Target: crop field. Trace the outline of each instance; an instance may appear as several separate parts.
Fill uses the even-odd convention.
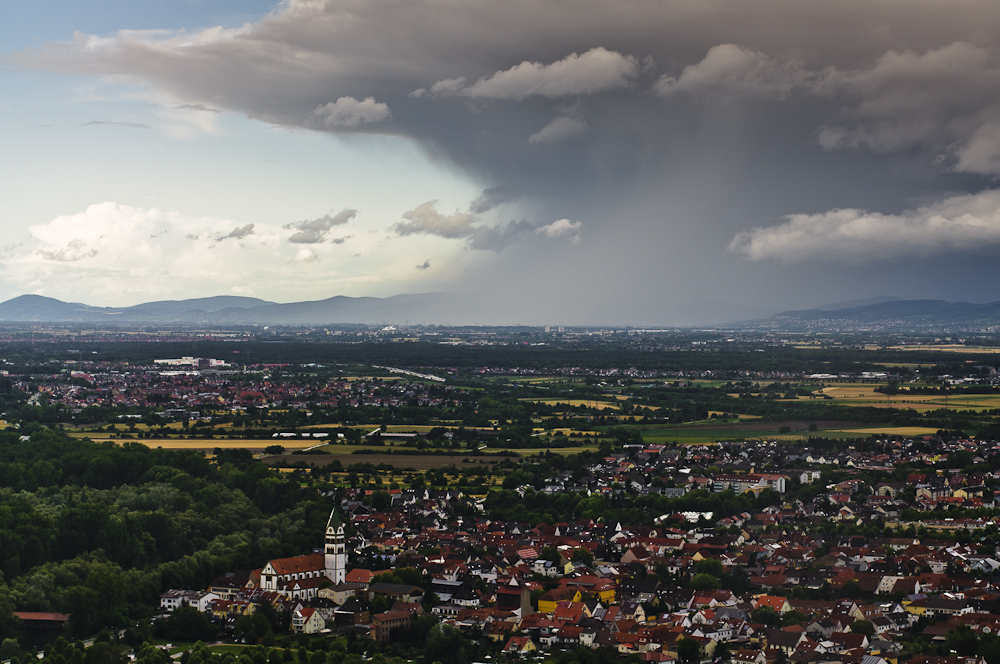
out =
[[[883,427],[871,427],[855,429],[829,429],[824,431],[827,433],[834,433],[857,434],[858,436],[883,434],[888,435],[911,436],[933,435],[938,431],[932,428],[911,426],[912,427],[900,427],[887,426]]]
[[[582,406],[598,410],[611,409],[619,409],[618,405],[612,402],[595,400],[579,399],[565,399],[553,398],[551,399],[519,399],[519,401],[557,406],[564,406],[577,407]]]
[[[843,384],[823,388],[817,393],[830,396],[835,402],[843,405],[888,408],[911,408],[919,412],[942,409],[959,410],[988,410],[1000,408],[1000,395],[940,395],[934,394],[928,395],[900,393],[893,396],[874,391],[878,384]],[[799,397],[798,400],[811,400],[811,397]]]
[[[120,445],[126,443],[138,443],[147,447],[178,450],[211,450],[215,448],[232,449],[262,450],[268,446],[281,445],[287,450],[296,450],[309,448],[318,445],[317,441],[306,440],[262,439],[189,439],[184,438],[114,439],[104,436],[94,435],[89,437],[95,442],[101,442],[110,441]]]
[[[778,441],[794,441],[803,439],[809,436],[821,436],[833,438],[845,438],[866,435],[859,430],[872,425],[855,422],[817,421],[817,431],[810,433],[802,422],[774,422],[746,421],[731,423],[715,423],[705,421],[701,423],[672,426],[643,428],[642,435],[645,442],[653,444],[668,444],[675,441],[685,445],[710,443],[724,441],[738,441],[746,439],[758,439]],[[781,426],[788,426],[792,431],[781,433]],[[879,434],[886,429],[878,429]]]
[[[1000,353],[1000,347],[992,346],[969,346],[958,344],[950,345],[916,345],[894,346],[889,347],[890,350],[909,351],[925,351],[946,352],[964,354],[993,354]]]
[[[369,463],[375,465],[383,464],[390,465],[398,469],[409,468],[422,471],[452,465],[456,467],[470,467],[480,465],[479,460],[500,462],[500,458],[492,457],[470,457],[466,455],[409,455],[379,454],[352,455],[347,456],[324,454],[297,454],[293,456],[266,457],[261,460],[265,463],[273,464],[281,460],[289,462],[302,461],[312,465],[323,467],[337,460],[346,466],[358,463]],[[380,474],[384,481],[389,482],[395,481],[392,475]]]

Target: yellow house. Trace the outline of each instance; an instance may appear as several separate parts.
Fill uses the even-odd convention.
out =
[[[582,595],[579,589],[573,588],[557,588],[547,592],[540,597],[538,601],[538,611],[541,613],[552,614],[556,609],[558,604],[565,601],[578,602],[582,601]]]
[[[256,605],[250,602],[242,600],[215,600],[211,606],[211,611],[214,618],[219,619],[224,619],[228,617],[236,617],[246,615],[252,615],[256,609]]]

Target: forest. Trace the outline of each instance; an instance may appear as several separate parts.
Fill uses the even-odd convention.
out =
[[[336,500],[279,477],[244,450],[223,451],[210,463],[201,452],[155,450],[135,443],[117,444],[71,440],[55,431],[39,430],[27,445],[13,432],[0,433],[0,537],[2,544],[0,599],[0,637],[13,632],[10,610],[53,611],[71,614],[70,633],[76,636],[90,635],[103,628],[124,629],[151,617],[165,588],[203,588],[224,571],[259,568],[267,559],[304,553],[321,544],[322,529]]]

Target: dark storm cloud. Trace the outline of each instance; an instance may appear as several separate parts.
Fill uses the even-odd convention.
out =
[[[482,214],[500,205],[513,202],[519,199],[520,195],[509,187],[505,186],[495,186],[484,190],[469,206],[469,212],[476,214]]]
[[[487,189],[463,211],[449,216],[421,206],[393,228],[398,235],[427,234],[464,241],[472,248],[495,249],[542,235],[542,220],[581,220],[587,229],[587,243],[522,242],[518,252],[505,252],[504,282],[531,293],[544,265],[553,294],[585,293],[588,305],[624,315],[658,309],[682,296],[652,284],[685,283],[690,272],[714,265],[684,300],[723,296],[756,301],[823,297],[830,274],[795,268],[796,256],[872,258],[883,232],[902,228],[906,239],[891,257],[961,254],[978,242],[989,242],[1000,201],[988,193],[964,204],[976,214],[956,213],[939,223],[935,210],[959,211],[964,196],[981,194],[1000,171],[1000,4],[983,0],[860,0],[807,4],[792,0],[734,3],[721,0],[530,1],[412,0],[291,0],[259,23],[240,29],[171,34],[130,31],[103,37],[77,35],[71,44],[53,44],[9,56],[22,67],[129,77],[167,91],[181,103],[235,111],[273,124],[331,132],[374,132],[410,137],[435,156],[445,158]],[[911,289],[918,267],[883,269],[873,262],[837,282],[844,289],[861,288],[879,274]],[[514,205],[525,222],[490,223],[479,218],[502,204]],[[318,241],[325,231],[302,228],[299,243]],[[498,273],[483,273],[482,284],[496,283]],[[624,283],[636,297],[621,298]]]

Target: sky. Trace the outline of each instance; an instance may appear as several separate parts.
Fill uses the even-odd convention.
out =
[[[467,302],[467,322],[499,324],[698,325],[760,317],[784,310],[879,296],[994,302],[1000,264],[1000,4],[984,1],[872,0],[806,4],[798,0],[545,0],[285,0],[38,0],[0,6],[0,299],[31,293],[102,306],[231,294],[286,301],[447,291]]]

